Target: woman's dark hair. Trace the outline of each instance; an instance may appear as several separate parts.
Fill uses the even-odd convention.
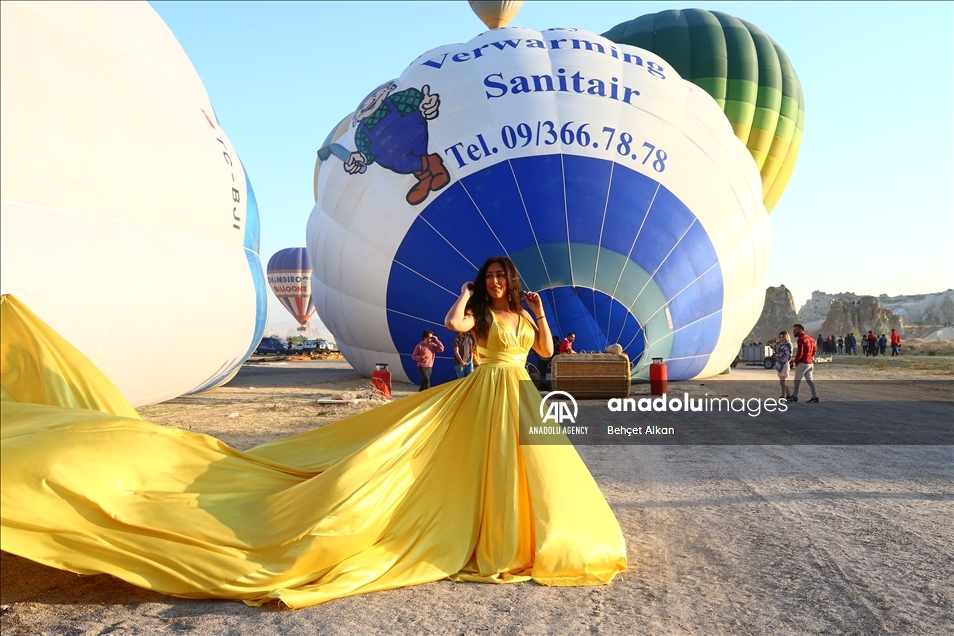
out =
[[[465,308],[465,312],[470,311],[476,320],[474,329],[477,340],[486,340],[490,328],[486,320],[487,314],[490,310],[490,301],[486,285],[486,276],[488,268],[493,264],[498,264],[504,269],[507,278],[508,304],[510,311],[520,314],[522,310],[522,288],[518,272],[514,264],[508,257],[500,256],[493,256],[488,258],[479,270],[473,282],[474,286],[473,293]]]

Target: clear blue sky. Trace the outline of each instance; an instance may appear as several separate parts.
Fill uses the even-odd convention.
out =
[[[723,11],[754,23],[776,40],[788,54],[800,78],[806,97],[805,135],[794,176],[772,215],[776,241],[766,285],[786,284],[800,306],[813,290],[897,295],[940,291],[954,286],[954,3],[822,3],[702,2],[689,5],[654,2],[528,2],[512,24],[537,29],[570,26],[601,33],[622,21],[662,10],[694,7]],[[463,0],[453,2],[215,3],[151,2],[184,48],[205,84],[218,118],[242,158],[256,193],[262,217],[262,261],[283,247],[304,246],[306,222],[314,203],[312,189],[315,152],[331,128],[375,86],[397,76],[421,53],[444,44],[467,41],[485,28]],[[291,321],[283,308],[271,298],[270,325]]]

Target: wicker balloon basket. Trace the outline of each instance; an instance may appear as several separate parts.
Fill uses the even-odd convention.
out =
[[[552,391],[566,391],[578,399],[620,398],[629,396],[631,388],[630,363],[627,355],[604,354],[564,354],[554,356],[551,363],[552,375]]]

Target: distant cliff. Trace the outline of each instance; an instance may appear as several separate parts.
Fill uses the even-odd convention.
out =
[[[770,287],[766,289],[765,301],[762,314],[751,332],[744,342],[766,342],[770,339],[775,338],[782,331],[787,331],[791,336],[793,323],[797,322],[794,300],[790,291],[784,285],[776,287]]]
[[[891,329],[895,329],[903,334],[903,327],[901,318],[882,305],[877,297],[869,296],[863,296],[856,300],[849,300],[842,298],[833,301],[822,326],[819,331],[826,337],[830,335],[843,336],[850,332],[856,335],[865,334],[870,330],[878,335],[890,333]]]
[[[954,290],[949,289],[940,293],[900,296],[864,296],[846,292],[832,294],[820,291],[813,292],[811,297],[797,312],[798,321],[804,324],[820,323],[822,334],[843,335],[849,331],[866,333],[869,329],[881,333],[888,333],[893,327],[903,334],[906,328],[912,325],[941,327],[954,321]],[[916,329],[919,333],[925,329]]]
[[[878,296],[882,306],[890,310],[903,319],[905,323],[911,324],[944,326],[954,322],[954,290],[949,289],[941,293],[890,297],[886,295]]]

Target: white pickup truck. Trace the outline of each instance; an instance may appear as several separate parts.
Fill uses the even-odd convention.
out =
[[[329,353],[337,352],[338,351],[336,343],[322,339],[317,340],[306,340],[299,344],[293,345],[291,351],[306,352]]]
[[[301,352],[309,352],[318,349],[318,340],[307,340],[298,344],[292,345],[291,350]]]

